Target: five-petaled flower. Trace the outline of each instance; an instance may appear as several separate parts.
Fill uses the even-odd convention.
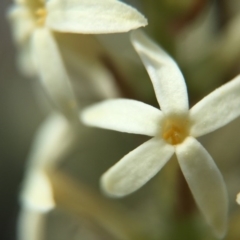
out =
[[[14,38],[20,52],[19,61],[20,67],[22,71],[29,75],[37,75],[41,78],[43,85],[50,97],[64,114],[68,117],[72,115],[77,116],[77,102],[70,83],[69,78],[59,51],[58,46],[52,31],[67,33],[98,34],[103,33],[108,33],[125,32],[146,25],[147,21],[137,10],[117,0],[38,0],[15,0],[15,4],[10,10],[8,14],[12,26]]]
[[[110,195],[120,197],[131,193],[139,188],[155,175],[168,161],[175,152],[182,171],[197,203],[207,221],[213,228],[217,236],[223,237],[226,231],[228,201],[226,187],[222,176],[211,156],[196,139],[225,125],[240,115],[240,77],[239,75],[233,80],[214,91],[199,102],[189,110],[187,90],[183,76],[177,65],[171,57],[143,34],[139,30],[132,33],[132,43],[142,60],[151,78],[157,99],[161,107],[161,110],[155,108],[138,101],[125,99],[107,100],[90,107],[84,110],[82,116],[82,121],[88,125],[125,132],[153,136],[153,138],[143,144],[125,156],[102,176],[101,183],[104,190]]]

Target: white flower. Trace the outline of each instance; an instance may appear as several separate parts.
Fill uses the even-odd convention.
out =
[[[9,18],[12,24],[14,38],[20,52],[19,61],[21,68],[26,74],[31,75],[37,74],[41,79],[42,83],[50,97],[66,116],[77,115],[77,102],[70,83],[69,78],[56,42],[52,32],[54,31],[69,33],[97,34],[102,33],[125,32],[146,25],[147,21],[139,12],[127,5],[116,0],[51,0],[47,1],[43,0],[16,0],[14,5],[9,12]]]
[[[107,100],[88,108],[82,113],[82,121],[88,125],[125,132],[152,136],[154,137],[128,154],[111,168],[102,176],[101,183],[104,190],[110,195],[120,197],[131,193],[139,188],[152,178],[168,161],[175,152],[182,171],[197,203],[207,221],[213,228],[218,237],[223,237],[226,231],[228,201],[226,187],[222,176],[212,158],[199,142],[195,138],[213,131],[225,125],[240,115],[240,76],[214,91],[189,110],[187,90],[183,76],[177,65],[171,57],[139,31],[135,31],[132,35],[132,42],[136,50],[140,56],[151,78],[157,99],[162,109],[160,110],[138,101],[125,99],[111,100]]]
[[[76,141],[77,133],[76,129],[73,129],[66,119],[62,116],[58,114],[52,114],[42,125],[38,131],[31,150],[28,161],[26,176],[22,185],[22,189],[20,194],[21,210],[18,222],[18,236],[20,240],[40,240],[43,236],[43,229],[45,226],[46,219],[46,214],[50,211],[55,208],[56,205],[51,182],[48,176],[49,173],[47,171],[56,169],[57,165],[69,151],[71,151],[72,147]]]
[[[20,240],[42,240],[44,239],[43,234],[44,236],[44,229],[46,226],[47,222],[45,213],[23,207],[20,212],[19,214],[18,221],[18,226],[17,239]]]
[[[74,133],[75,131],[70,126],[66,119],[59,115],[54,114],[48,118],[41,127],[38,132],[31,151],[28,162],[26,176],[24,180],[23,187],[20,196],[21,202],[24,207],[29,209],[38,211],[43,212],[47,212],[51,210],[55,206],[55,202],[52,195],[52,188],[46,172],[50,169],[56,168],[57,163],[61,160],[63,155],[70,150],[76,136]]]

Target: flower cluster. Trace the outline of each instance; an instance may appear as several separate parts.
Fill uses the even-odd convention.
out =
[[[70,212],[78,211],[101,223],[118,237],[125,240],[125,234],[137,239],[142,234],[128,229],[127,225],[114,220],[108,210],[100,208],[106,203],[101,198],[98,209],[90,197],[85,197],[77,191],[75,185],[61,174],[57,175],[59,162],[71,151],[84,127],[80,122],[89,126],[148,136],[152,138],[130,152],[103,174],[100,181],[101,188],[110,197],[123,197],[138,190],[158,173],[175,154],[182,173],[201,212],[217,237],[222,238],[226,235],[228,220],[228,195],[224,179],[213,159],[197,138],[212,132],[226,125],[240,116],[240,75],[215,90],[190,108],[186,84],[182,73],[174,59],[143,32],[135,29],[148,25],[145,17],[132,7],[120,1],[113,0],[17,0],[8,13],[15,42],[18,49],[18,64],[20,69],[26,76],[39,78],[50,100],[55,105],[54,112],[46,121],[40,129],[38,133],[29,157],[26,176],[21,193],[21,200],[23,208],[20,219],[20,238],[33,238],[40,233],[26,231],[30,225],[36,230],[42,223],[42,215],[52,210],[62,204]],[[100,92],[105,92],[105,98],[116,95],[111,80],[114,76],[101,83],[97,82],[97,78],[113,75],[118,79],[118,74],[113,67],[111,74],[105,74],[99,53],[88,40],[90,35],[130,32],[130,42],[144,65],[151,80],[160,109],[136,100],[120,98],[116,99],[108,99],[90,106],[79,112],[78,101],[69,70],[73,68],[95,80],[96,89]],[[83,206],[79,208],[74,200],[79,198]],[[82,54],[87,45],[90,50]],[[81,37],[85,39],[85,43],[78,41]],[[88,196],[88,191],[81,191]],[[72,36],[77,38],[70,42]],[[238,204],[240,198],[238,193],[237,200]],[[105,89],[110,89],[110,93]]]

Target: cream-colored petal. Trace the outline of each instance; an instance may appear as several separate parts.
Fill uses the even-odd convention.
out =
[[[188,137],[184,142],[176,147],[176,154],[182,171],[190,188],[195,199],[201,211],[206,219],[208,223],[213,229],[216,235],[220,238],[224,237],[226,233],[227,223],[228,203],[228,199],[227,192],[223,177],[220,172],[212,158],[209,154],[195,138]]]
[[[62,158],[61,156],[71,149],[71,145],[73,145],[76,135],[74,129],[70,125],[68,121],[62,116],[57,114],[53,114],[47,118],[39,128],[34,139],[28,159],[28,164],[27,166],[30,172],[33,169],[41,169],[52,168],[56,166],[56,165]]]
[[[187,90],[184,78],[179,68],[173,59],[162,49],[157,45],[150,39],[140,30],[137,30],[131,33],[131,40],[133,45],[143,62],[147,70],[153,84],[156,96],[159,103],[163,112],[167,114],[186,114],[188,110],[188,97]]]
[[[61,51],[63,54],[64,59],[69,70],[69,74],[72,79],[76,79],[76,83],[82,91],[81,96],[82,98],[85,94],[87,98],[93,93],[102,99],[113,98],[119,97],[120,95],[117,85],[115,83],[115,79],[105,66],[104,67],[100,60],[98,56],[88,56],[92,54],[85,55],[80,52],[67,49],[67,46],[61,46]],[[82,45],[82,48],[86,48],[86,45]],[[87,89],[84,89],[84,85],[88,87]],[[70,73],[74,73],[75,78]]]
[[[21,45],[27,41],[34,30],[35,26],[35,23],[31,13],[29,9],[23,5],[24,6],[16,5],[10,8],[7,14],[7,16],[11,24],[13,37],[15,41],[18,45]]]
[[[39,75],[42,83],[46,91],[59,109],[64,113],[67,118],[71,118],[77,115],[78,108],[76,99],[73,92],[70,81],[63,62],[57,45],[51,32],[51,31],[46,28],[40,28],[34,31],[32,43],[32,52],[34,61]]]
[[[82,59],[82,65],[81,63],[82,72],[85,73],[89,80],[89,84],[90,86],[98,95],[100,97],[103,99],[114,98],[120,97],[120,95],[121,95],[117,86],[115,83],[115,80],[113,76],[108,70],[101,62],[96,59],[93,59],[93,61],[84,61],[84,59]]]
[[[36,210],[34,210],[23,207],[20,212],[20,214],[18,218],[18,235],[17,239],[20,240],[44,240],[44,234],[45,214]]]
[[[219,88],[214,91],[204,98],[194,106],[190,111],[190,118],[193,124],[191,130],[190,134],[195,137],[198,137],[213,131],[227,124],[236,118],[240,115],[240,74],[231,81]]]
[[[55,202],[53,196],[51,184],[47,176],[43,171],[39,169],[40,170],[33,170],[30,172],[25,180],[24,186],[20,196],[21,201],[23,206],[27,208],[41,212],[47,212],[51,210],[55,207]]]
[[[81,117],[82,121],[87,125],[103,128],[124,132],[154,136],[160,131],[160,124],[162,117],[161,111],[151,106],[135,100],[123,99],[118,99],[116,100],[107,100],[89,107],[83,110]]]
[[[52,209],[55,205],[52,190],[51,184],[45,171],[56,168],[56,166],[64,157],[70,151],[71,151],[73,147],[74,149],[78,131],[70,125],[66,119],[62,115],[58,114],[53,114],[42,124],[37,133],[32,146],[28,161],[26,176],[23,183],[22,190],[20,196],[22,205],[30,209],[37,210],[37,211],[46,212]]]
[[[118,32],[124,32],[141,27],[147,25],[147,21],[142,14],[141,14],[135,9],[122,2],[115,0],[52,0],[47,2],[47,7],[48,13],[46,21],[47,25],[56,31],[67,32],[83,33],[88,34],[111,33]]]
[[[32,58],[31,47],[28,40],[28,42],[27,42],[21,46],[19,46],[17,57],[17,66],[20,72],[25,76],[29,78],[37,77],[36,76],[37,74],[36,67]]]
[[[236,202],[240,205],[240,193],[238,193],[236,198]]]
[[[157,138],[153,138],[143,144],[129,153],[125,156],[117,163],[112,167],[102,176],[101,181],[101,185],[104,191],[109,195],[115,197],[121,197],[131,193],[135,191],[141,187],[155,175],[156,175],[172,156],[174,152],[174,147],[170,145],[166,144],[166,142],[162,140]]]

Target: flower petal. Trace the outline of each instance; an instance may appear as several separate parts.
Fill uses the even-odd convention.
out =
[[[23,75],[29,78],[31,78],[36,77],[37,73],[36,71],[36,67],[32,58],[32,50],[29,41],[21,46],[20,46],[18,50],[17,59],[16,63],[19,70]]]
[[[191,129],[191,133],[194,137],[198,137],[213,131],[227,124],[236,118],[240,115],[240,75],[239,75],[231,81],[219,88],[214,91],[204,98],[198,103],[190,110],[190,117],[193,124]]]
[[[169,113],[185,114],[188,110],[188,99],[187,90],[184,78],[179,68],[173,59],[162,49],[158,46],[152,41],[151,41],[142,31],[138,30],[133,32],[132,31],[131,40],[134,47],[138,53],[147,70],[153,84],[156,96],[159,103],[163,112],[168,114]]]
[[[211,225],[216,235],[221,238],[225,235],[226,231],[227,223],[228,201],[226,187],[222,176],[220,172],[215,163],[209,154],[195,138],[189,137],[180,145],[176,146],[176,152],[180,166],[188,184],[197,203],[199,207],[206,219],[209,225]]]
[[[8,16],[8,18],[12,27],[12,31],[15,42],[20,45],[24,43],[29,38],[35,27],[35,24],[34,19],[30,11],[27,7],[23,6],[17,6],[19,5],[15,6],[12,6],[9,10],[7,14]]]
[[[69,78],[64,65],[56,43],[51,33],[48,29],[44,28],[40,28],[34,31],[32,46],[32,52],[35,64],[37,66],[37,70],[42,82],[42,83],[50,97],[55,103],[60,110],[64,113],[66,117],[70,118],[76,115],[78,110],[77,107],[77,102],[72,89]]]
[[[34,210],[26,208],[22,208],[24,209],[21,209],[20,214],[18,221],[18,238],[16,239],[23,240],[40,240],[44,239],[44,233],[45,217],[46,217],[44,213]]]
[[[162,116],[161,111],[151,106],[135,100],[121,99],[115,100],[107,100],[100,103],[94,105],[83,110],[81,117],[83,122],[88,125],[103,128],[124,132],[154,136],[160,131],[159,127]]]
[[[33,169],[43,169],[52,168],[56,167],[56,165],[69,150],[74,143],[76,139],[77,134],[75,134],[76,132],[65,118],[61,114],[53,114],[47,118],[39,128],[34,139],[28,159],[28,163],[27,167],[29,172]]]
[[[52,209],[55,205],[55,203],[52,191],[52,186],[47,174],[45,173],[50,169],[55,169],[60,160],[68,153],[74,148],[80,128],[78,126],[77,130],[61,115],[53,114],[42,124],[37,133],[29,156],[27,168],[27,175],[24,181],[21,193],[21,200],[23,205],[29,209],[36,210],[42,212],[46,212]]]
[[[47,8],[48,12],[47,21],[47,25],[55,30],[63,32],[70,32],[90,34],[108,33],[119,32],[124,32],[141,27],[147,25],[147,21],[142,14],[141,14],[135,9],[119,1],[113,0],[52,0],[47,2]]]
[[[143,144],[128,154],[112,167],[102,176],[101,183],[102,187],[105,192],[111,196],[120,197],[124,196],[133,192],[140,188],[142,186],[160,171],[160,170],[172,156],[174,152],[174,147],[165,143],[162,139],[153,138]]]
[[[118,89],[118,87],[115,83],[113,75],[108,70],[101,62],[99,58],[100,55],[103,54],[103,50],[96,49],[96,42],[93,35],[81,35],[73,34],[69,35],[63,39],[63,33],[57,39],[60,48],[62,56],[69,71],[69,75],[73,81],[76,79],[77,84],[81,85],[79,89],[81,90],[81,97],[89,98],[92,95],[96,95],[102,99],[111,98],[115,98],[120,96]],[[77,47],[73,44],[78,38]],[[74,41],[70,40],[74,37]],[[82,79],[80,84],[79,79]]]
[[[23,190],[21,193],[21,199],[23,206],[24,206],[30,209],[35,210],[42,212],[47,212],[53,209],[55,205],[54,197],[53,196],[51,184],[47,176],[44,172],[45,171],[37,170],[32,170],[28,175],[28,176],[25,180],[25,182]]]
[[[240,205],[240,193],[238,193],[236,198],[236,202]]]

